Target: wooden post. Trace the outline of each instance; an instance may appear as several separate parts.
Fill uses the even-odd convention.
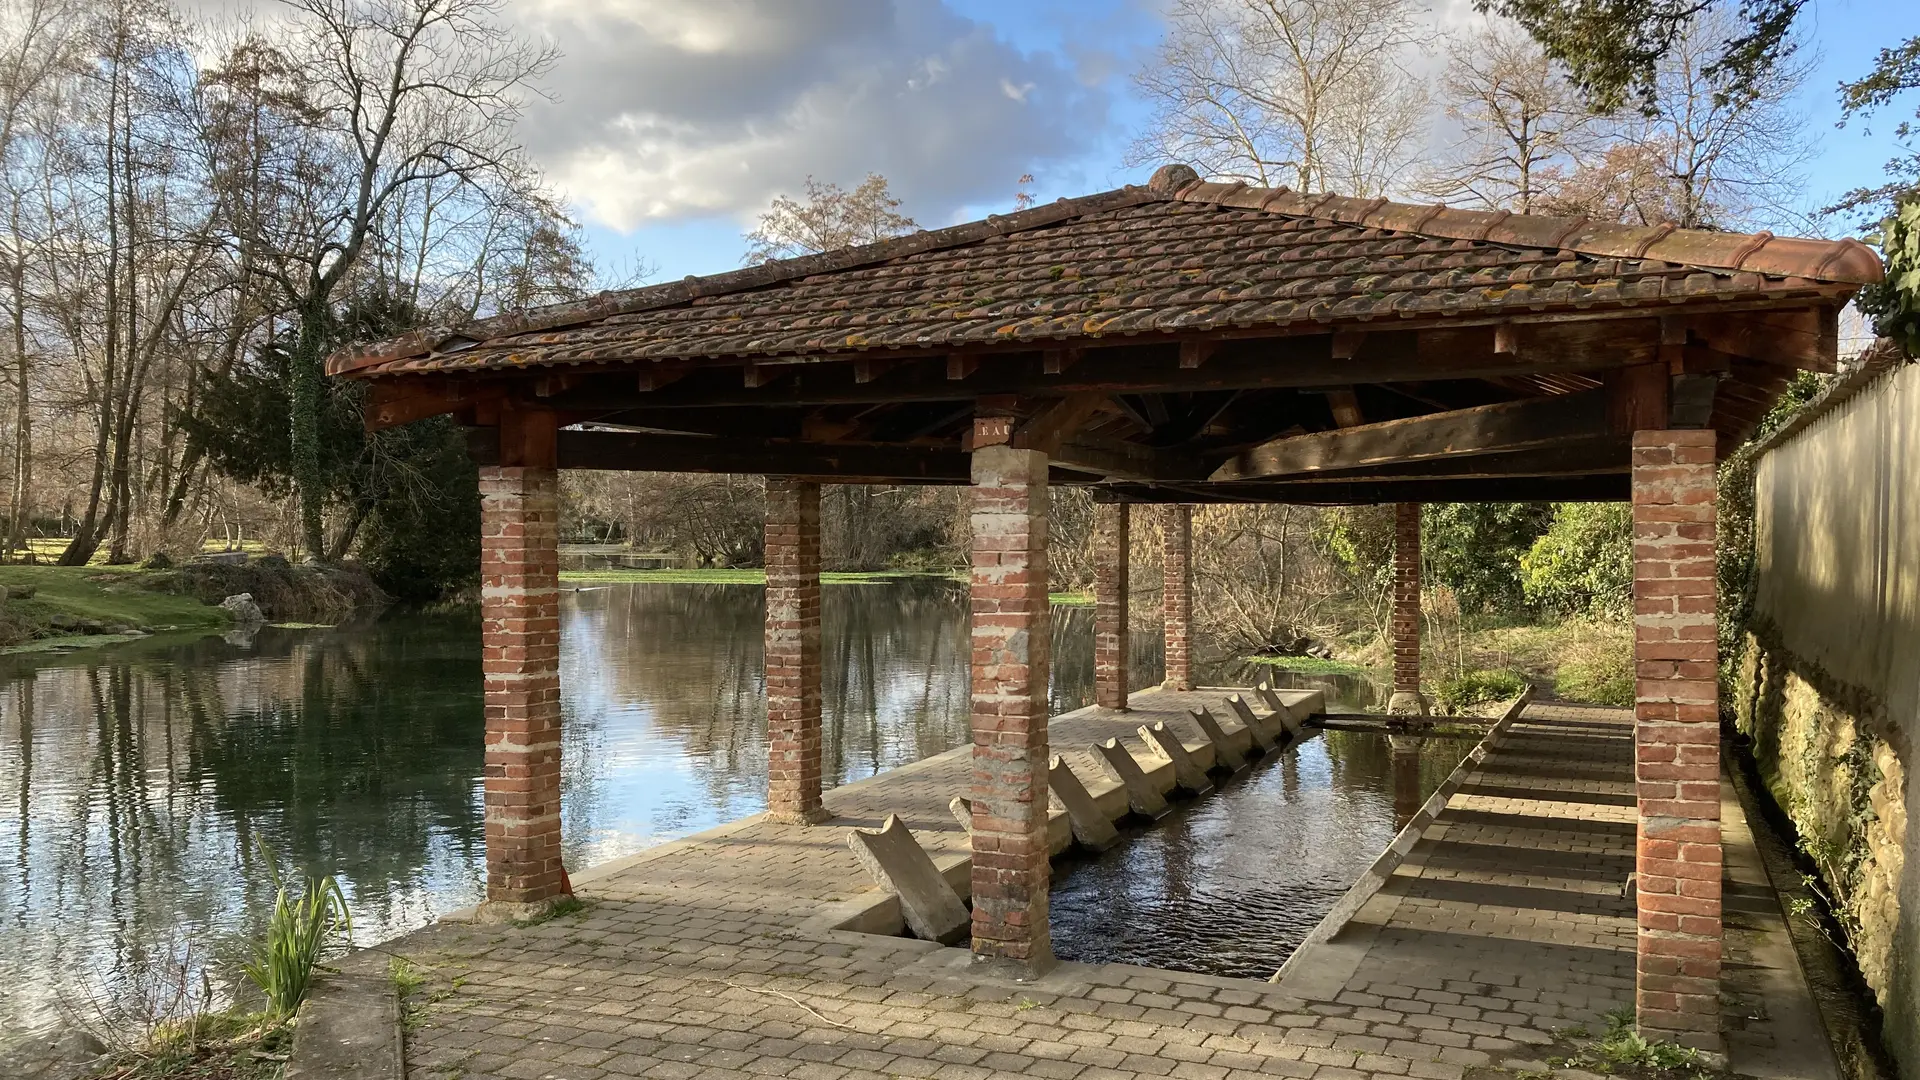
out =
[[[976,417],[972,446],[971,721],[973,742],[972,809],[972,950],[975,960],[1023,976],[1035,975],[1053,966],[1048,920],[1048,685],[1050,634],[1047,588],[1047,455],[1011,446],[1012,418]]]
[[[1128,706],[1130,506],[1124,502],[1095,504],[1094,587],[1096,604],[1094,635],[1095,701],[1102,708],[1125,711]]]
[[[1420,690],[1421,670],[1421,560],[1422,556],[1421,503],[1395,503],[1394,555],[1393,559],[1394,585],[1392,617],[1393,689],[1388,708],[1389,713],[1403,715],[1428,715],[1428,705]]]
[[[1636,893],[1638,924],[1636,1015],[1641,1033],[1715,1052],[1721,1051],[1719,990],[1722,958],[1722,853],[1720,814],[1715,531],[1717,434],[1711,430],[1641,430],[1633,435],[1632,505],[1633,509],[1636,691],[1636,783],[1638,818]]]
[[[766,603],[764,659],[768,707],[768,815],[775,821],[809,825],[827,819],[822,803],[822,680],[820,566],[820,489],[818,483],[771,477],[766,481],[765,520]]]
[[[1172,504],[1162,507],[1163,563],[1163,582],[1164,688],[1190,692],[1194,687],[1191,663],[1192,605],[1191,531],[1192,527],[1192,506],[1184,504]]]

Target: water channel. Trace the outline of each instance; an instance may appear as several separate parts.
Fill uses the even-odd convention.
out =
[[[338,875],[353,907],[356,941],[379,941],[476,901],[483,894],[478,618],[472,613],[398,614],[327,630],[266,629],[249,641],[157,639],[65,654],[0,656],[0,1033],[51,1019],[57,1006],[127,994],[160,959],[190,951],[195,963],[220,963],[262,922],[273,893],[257,840],[288,866]],[[563,607],[564,762],[563,813],[569,866],[588,866],[760,810],[766,782],[759,587],[645,584],[571,591]],[[1382,738],[1345,735],[1312,740],[1285,761],[1258,767],[1104,856],[1062,867],[1053,903],[1061,954],[1264,976],[1394,833],[1394,773]],[[825,589],[827,781],[841,784],[963,744],[968,733],[964,590],[943,580],[910,580]],[[1091,700],[1091,609],[1055,610],[1053,710],[1067,711]],[[1136,633],[1135,684],[1160,679],[1157,635]],[[1449,747],[1434,741],[1416,771],[1426,789],[1451,767]],[[1334,680],[1346,705],[1368,705],[1372,688],[1363,680]]]

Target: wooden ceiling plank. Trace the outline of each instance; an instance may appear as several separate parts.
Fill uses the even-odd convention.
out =
[[[1607,396],[1603,390],[1578,394],[1518,401],[1273,440],[1237,455],[1214,471],[1210,480],[1235,481],[1296,475],[1330,469],[1347,469],[1455,455],[1506,452],[1607,435]]]

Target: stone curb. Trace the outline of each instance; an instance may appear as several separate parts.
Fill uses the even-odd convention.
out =
[[[1286,962],[1268,981],[1281,983],[1300,959],[1311,949],[1327,942],[1339,934],[1367,902],[1380,892],[1438,815],[1443,811],[1470,774],[1477,769],[1533,699],[1530,687],[1509,705],[1483,738],[1440,786],[1370,867],[1303,940]]]
[[[284,1080],[405,1080],[404,1034],[398,993],[390,980],[370,976],[332,974],[320,976],[301,1008]]]

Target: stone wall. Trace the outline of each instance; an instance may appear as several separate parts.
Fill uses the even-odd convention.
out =
[[[1908,1080],[1920,1077],[1920,987],[1915,987],[1914,957],[1920,956],[1920,876],[1903,873],[1913,856],[1905,822],[1915,795],[1911,752],[1920,729],[1920,476],[1920,367],[1907,364],[1870,377],[1849,379],[1840,391],[1818,401],[1760,456],[1755,467],[1755,587],[1753,611],[1729,678],[1729,703],[1739,730],[1752,737],[1763,779],[1800,834],[1802,849],[1815,861],[1865,977],[1885,1013],[1884,1039]]]

